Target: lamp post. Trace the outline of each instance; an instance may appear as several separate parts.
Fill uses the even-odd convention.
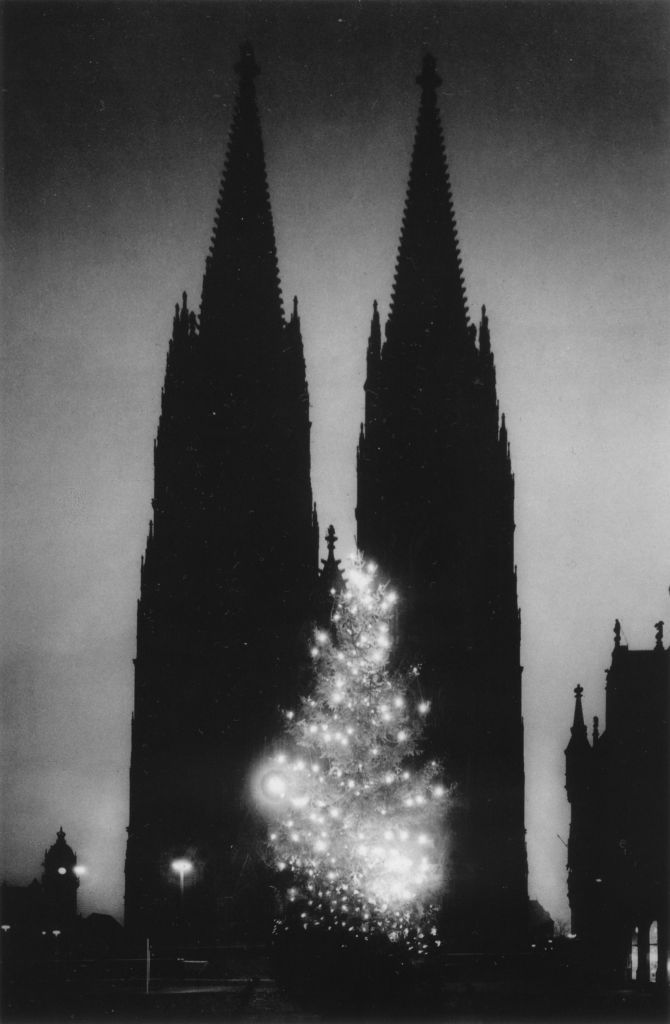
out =
[[[173,871],[177,873],[179,877],[180,889],[180,906],[183,905],[184,887],[184,881],[185,875],[190,873],[193,869],[193,865],[191,861],[181,858],[173,861],[171,865]]]
[[[184,879],[186,875],[191,873],[193,869],[193,863],[189,860],[185,858],[179,858],[172,861],[171,866],[172,870],[178,875],[179,879],[180,895],[179,910],[181,941],[185,942],[184,901]]]

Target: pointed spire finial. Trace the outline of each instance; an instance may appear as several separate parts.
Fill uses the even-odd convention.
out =
[[[574,736],[578,734],[586,736],[586,726],[584,721],[582,703],[582,695],[584,691],[582,686],[579,684],[574,688],[575,700],[575,708],[573,724],[571,731]]]
[[[618,648],[620,646],[621,638],[621,624],[617,617],[615,621],[613,632],[614,632],[615,644],[615,648]]]
[[[57,838],[60,840],[64,840],[66,835],[61,825],[58,832],[57,833]]]
[[[250,84],[259,73],[260,69],[255,60],[253,49],[249,41],[245,41],[240,48],[240,59],[235,65],[235,70],[239,76],[241,84]]]
[[[337,538],[333,524],[328,527],[326,538],[328,553],[326,560],[322,560],[322,566],[320,577],[324,599],[329,608],[329,616],[332,609],[331,597],[343,588],[344,580],[340,565],[340,560],[335,558],[335,546]]]
[[[482,305],[481,310],[481,316],[479,330],[479,348],[481,353],[485,355],[490,355],[491,351],[489,327],[489,323],[485,305]]]
[[[373,310],[367,354],[368,360],[368,381],[366,385],[374,388],[377,385],[370,379],[371,365],[371,361],[374,362],[378,361],[381,353],[381,326],[377,300],[373,300]]]
[[[655,638],[656,642],[656,647],[662,647],[663,643],[664,621],[659,621],[653,626],[656,630]]]
[[[426,53],[423,58],[421,73],[417,76],[416,81],[422,88],[424,93],[431,91],[434,92],[436,88],[442,84],[442,80],[436,70],[436,61],[432,54]]]
[[[593,721],[593,743],[595,747],[599,739],[599,720],[598,716],[594,716]]]

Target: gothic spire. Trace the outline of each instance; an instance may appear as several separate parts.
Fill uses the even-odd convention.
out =
[[[367,367],[366,382],[364,386],[365,392],[365,422],[368,427],[372,425],[378,413],[378,402],[380,382],[381,336],[381,327],[377,300],[373,304],[373,313],[367,351]]]
[[[378,360],[381,352],[381,330],[377,299],[373,300],[373,314],[371,322],[371,327],[368,345],[368,362],[371,360]]]
[[[571,729],[571,738],[569,746],[576,744],[583,745],[585,742],[588,746],[587,730],[583,714],[582,701],[583,687],[579,685],[574,689],[575,699],[575,708],[573,722]]]
[[[433,56],[426,53],[417,83],[421,86],[420,106],[406,197],[387,335],[390,341],[394,341],[394,329],[397,325],[400,345],[412,340],[404,338],[406,316],[414,325],[418,324],[421,335],[436,335],[442,343],[453,342],[453,335],[466,339],[468,318],[457,233],[442,129],[436,91],[441,82]]]
[[[345,584],[343,575],[340,565],[340,559],[335,559],[335,546],[337,539],[332,523],[328,529],[325,537],[327,544],[327,558],[321,560],[322,564],[314,596],[313,605],[316,620],[320,627],[326,629],[331,627],[335,596],[343,590]]]
[[[481,311],[481,318],[479,330],[479,349],[482,356],[489,357],[491,353],[490,334],[488,317],[486,311],[486,306],[482,304]]]
[[[201,310],[201,324],[203,332],[209,341],[220,342],[223,331],[234,338],[254,338],[260,344],[282,326],[283,314],[274,229],[268,189],[263,143],[256,98],[255,79],[259,72],[251,45],[247,42],[241,46],[241,57],[236,65],[238,88],[216,212],[210,250],[204,277]]]
[[[342,588],[344,584],[343,574],[340,568],[341,559],[335,559],[335,546],[338,538],[337,538],[333,524],[329,525],[325,539],[326,539],[328,555],[326,559],[322,561],[321,577],[324,584],[327,584],[329,593],[334,590],[339,592]]]

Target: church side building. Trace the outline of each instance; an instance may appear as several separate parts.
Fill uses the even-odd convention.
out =
[[[527,869],[524,822],[523,720],[521,710],[520,626],[514,558],[514,485],[505,420],[499,417],[494,360],[485,308],[477,331],[469,317],[437,96],[440,81],[432,56],[426,56],[418,79],[421,96],[390,307],[383,342],[380,315],[375,301],[367,354],[365,413],[358,449],[357,539],[359,547],[397,587],[400,595],[397,629],[400,662],[421,664],[420,687],[431,703],[427,753],[441,760],[446,779],[455,784],[448,826],[447,888],[441,932],[448,948],[465,951],[521,948],[527,935]]]
[[[142,566],[138,609],[125,904],[127,929],[138,937],[178,937],[210,941],[244,933],[266,888],[255,873],[253,852],[260,833],[250,802],[249,774],[264,745],[279,729],[278,707],[292,702],[302,688],[311,598],[318,578],[318,530],[311,492],[309,402],[297,301],[285,321],[255,84],[258,68],[247,44],[236,67],[239,82],[198,316],[188,309],[186,294],[175,313],[155,444],[153,516]]]
[[[668,696],[670,688],[670,648],[663,647],[663,622],[657,623],[655,645],[651,650],[632,650],[621,642],[621,628],[617,619],[611,665],[607,673],[606,698],[606,730],[600,735],[598,718],[594,719],[592,737],[589,741],[582,705],[583,688],[577,685],[574,718],[566,754],[566,791],[572,809],[568,849],[568,888],[572,930],[591,962],[619,981],[668,983],[668,864],[669,858],[668,725]]]

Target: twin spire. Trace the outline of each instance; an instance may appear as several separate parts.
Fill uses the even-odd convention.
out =
[[[200,320],[204,333],[219,336],[224,326],[240,320],[238,332],[248,336],[272,333],[283,323],[283,307],[260,121],[257,107],[255,81],[260,71],[251,44],[244,42],[236,67],[238,88],[204,279]],[[396,266],[387,336],[393,348],[395,334],[405,335],[406,317],[424,333],[467,337],[468,316],[452,199],[436,90],[441,83],[434,57],[426,53],[417,81],[422,91]]]
[[[260,72],[250,43],[244,43],[235,69],[238,75],[238,87],[204,279],[201,310],[201,328],[216,344],[223,330],[245,337],[267,338],[283,327],[283,312],[275,236],[267,179],[261,127],[256,98],[255,79]]]
[[[436,92],[441,82],[433,55],[425,54],[421,72],[416,80],[421,88],[420,108],[415,136],[398,253],[387,336],[391,344],[403,342],[408,323],[419,324],[424,334],[442,336],[455,334],[465,340],[468,322],[464,283],[443,134]]]

